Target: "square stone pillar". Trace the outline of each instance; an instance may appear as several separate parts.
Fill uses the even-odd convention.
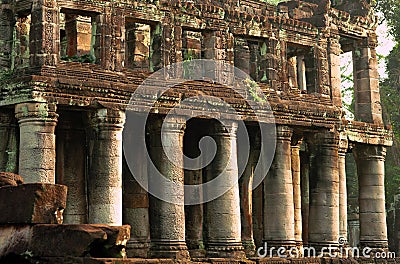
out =
[[[22,103],[15,106],[15,113],[19,123],[20,131],[19,160],[19,173],[24,179],[26,183],[33,183],[37,182],[48,183],[55,183],[55,164],[56,160],[55,147],[55,129],[57,122],[58,115],[56,112],[56,104],[38,103]]]
[[[355,44],[357,45],[353,51],[353,67],[354,85],[355,107],[355,118],[361,121],[379,124],[382,124],[382,111],[380,101],[379,83],[378,62],[375,48],[377,44],[376,35]]]
[[[288,248],[295,246],[294,221],[294,214],[293,185],[291,165],[291,145],[292,129],[286,126],[278,125],[276,129],[276,147],[274,159],[270,169],[264,181],[264,242],[268,242],[268,246],[280,247],[282,246]]]
[[[234,53],[233,55],[234,43],[233,34],[222,30],[216,31],[207,31],[203,32],[204,59],[215,60],[220,61],[224,61],[232,65],[234,64]],[[222,65],[216,64],[216,67],[212,67],[209,69],[205,69],[207,78],[208,77],[215,80],[219,83],[229,84],[232,80],[232,76],[233,72],[231,72]]]
[[[148,128],[149,133],[148,144],[152,161],[148,166],[149,182],[148,180],[150,194],[149,198],[150,226],[150,235],[151,239],[150,252],[150,257],[161,258],[188,259],[189,255],[185,241],[185,223],[184,200],[184,180],[183,157],[183,137],[185,125],[185,119],[178,117],[171,119],[155,119],[150,122]],[[151,194],[156,193],[163,197],[156,197]],[[169,202],[163,199],[172,199],[174,203]],[[171,156],[167,156],[167,152]],[[171,157],[173,160],[168,159]]]
[[[103,109],[99,109],[91,113],[90,122],[92,133],[90,152],[88,188],[88,193],[89,215],[88,219],[89,223],[94,224],[122,225],[122,132],[125,121],[125,113],[119,110]]]
[[[348,142],[347,137],[345,132],[340,133],[339,152],[338,160],[339,174],[339,220],[340,218],[339,227],[339,236],[347,241],[348,236],[347,227],[348,223],[347,222],[347,189],[346,182],[347,184],[346,177],[346,155],[348,146]]]
[[[210,257],[245,257],[241,239],[240,198],[239,194],[237,152],[236,134],[237,130],[237,123],[232,121],[224,121],[225,128],[222,124],[216,123],[212,124],[210,135],[213,137],[217,145],[217,152],[211,164],[206,169],[206,180],[209,181],[218,178],[218,181],[215,183],[216,187],[221,189],[230,188],[225,193],[205,204],[205,214],[206,228],[205,239],[207,254]],[[206,190],[204,194],[206,201],[211,194]]]
[[[33,1],[32,8],[30,32],[29,34],[30,38],[30,44],[29,48],[31,53],[30,62],[30,67],[38,67],[44,65],[54,66],[58,63],[59,57],[60,36],[59,21],[59,8],[56,0],[40,0],[36,1]]]
[[[309,245],[315,247],[318,251],[323,247],[334,247],[338,245],[339,233],[339,182],[338,157],[339,135],[335,132],[329,132],[327,131],[314,134],[314,139],[310,144],[312,149],[313,155],[311,162],[310,179],[310,201],[309,224]]]
[[[386,148],[379,145],[375,145],[357,144],[353,150],[357,166],[357,170],[359,185],[359,204],[360,238],[360,247],[369,247],[376,250],[387,250],[388,244],[385,206],[384,169],[384,164],[386,153]]]
[[[328,48],[328,40],[326,35],[330,33],[322,32],[319,36],[318,44],[314,48],[314,54],[316,62],[316,92],[329,97],[331,96],[330,78]]]
[[[332,35],[328,41],[328,53],[329,69],[330,69],[329,73],[330,77],[331,93],[331,98],[334,105],[340,107],[342,106],[341,89],[341,77],[340,62],[341,46],[339,42],[339,35]]]
[[[4,71],[8,71],[12,69],[12,58],[13,36],[14,25],[15,23],[14,14],[12,5],[7,3],[9,1],[1,1],[0,4],[0,48],[1,46],[0,53],[0,72]]]

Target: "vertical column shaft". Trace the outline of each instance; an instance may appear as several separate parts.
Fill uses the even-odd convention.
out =
[[[125,115],[122,111],[106,109],[100,109],[91,114],[91,124],[94,134],[93,143],[93,147],[90,154],[90,164],[88,185],[89,199],[89,223],[98,224],[122,225],[122,132],[125,119]]]
[[[382,146],[365,145],[359,144],[353,149],[356,161],[359,186],[359,205],[360,227],[360,244],[362,247],[367,246],[371,248],[382,249],[387,249],[388,245],[386,221],[385,204],[384,175],[384,163],[386,152],[386,148]]]
[[[298,83],[297,70],[297,57],[295,56],[288,58],[288,65],[289,87],[292,89],[298,89],[299,87]]]
[[[185,211],[186,241],[189,251],[191,257],[204,257],[205,253],[203,241],[203,214],[204,216],[203,204],[193,204],[189,205],[185,205]],[[198,145],[203,135],[200,128],[204,125],[200,123],[196,123],[197,120],[187,126],[184,138],[184,154],[189,157],[194,158],[200,157],[202,153],[199,149]],[[203,182],[203,172],[201,163],[202,159],[198,159],[187,163],[184,166],[188,168],[185,172],[185,185],[201,185]],[[203,191],[201,186],[197,189],[190,192],[192,193],[186,193],[186,202],[188,197],[193,198],[194,201],[203,202]]]
[[[313,142],[314,156],[311,162],[310,189],[310,204],[309,227],[309,244],[318,248],[330,245],[334,246],[338,244],[339,232],[339,184],[338,161],[338,135],[334,132],[327,132],[323,133],[319,133],[315,135],[315,141]]]
[[[15,109],[16,117],[19,123],[20,131],[19,162],[19,173],[24,179],[26,183],[42,182],[45,183],[55,183],[55,133],[55,129],[57,122],[56,106],[54,104],[38,103],[24,103],[16,105]]]
[[[149,177],[149,189],[151,194],[153,190],[167,197],[173,196],[176,202],[175,204],[164,201],[150,194],[150,220],[151,244],[150,253],[152,257],[185,258],[189,257],[185,240],[185,223],[184,200],[184,180],[183,157],[183,132],[185,120],[177,117],[175,120],[164,120],[160,119],[154,120],[149,128],[152,132],[149,141],[150,152],[153,163],[149,165],[148,169]],[[164,177],[175,184],[173,188],[164,185],[159,177]],[[172,154],[174,159],[172,162],[166,155],[166,153]]]
[[[231,187],[224,194],[214,199],[206,204],[206,223],[207,227],[206,236],[206,248],[208,256],[229,257],[244,257],[244,254],[241,239],[240,204],[238,181],[237,149],[236,140],[237,123],[230,122],[225,128],[219,124],[214,124],[211,134],[214,138],[217,144],[217,152],[212,164],[208,167],[207,176],[207,180],[211,180],[215,177],[219,177],[222,182],[215,183],[219,188],[224,188]],[[211,195],[205,191],[205,200]]]
[[[251,134],[250,135],[250,150],[248,160],[244,171],[239,181],[240,203],[241,201],[241,232],[242,242],[247,256],[253,256],[255,253],[255,249],[256,249],[253,236],[253,206],[252,202],[253,194],[253,183],[254,173],[260,153],[261,144],[260,140],[260,133],[256,131],[249,130]]]
[[[341,139],[339,143],[339,154],[338,158],[339,176],[339,220],[340,218],[339,227],[339,236],[347,240],[347,197],[346,174],[346,154],[348,146],[348,142],[346,138],[346,134],[341,132]]]
[[[307,91],[306,74],[306,70],[304,58],[304,55],[298,55],[297,58],[297,78],[298,86],[301,91]]]
[[[294,212],[294,232],[296,244],[299,246],[302,244],[302,211],[301,202],[302,198],[301,193],[301,187],[300,183],[301,181],[301,177],[300,170],[301,172],[300,161],[300,147],[301,141],[292,139],[291,154],[291,164],[292,172],[293,190]]]
[[[310,165],[310,161],[309,152],[305,151],[302,151],[300,156],[301,160],[300,164],[301,164],[301,203],[302,225],[302,239],[303,245],[307,245],[309,240],[309,212],[310,198],[309,179]]]
[[[289,127],[283,126],[277,126],[277,133],[275,156],[271,167],[265,180],[264,209],[264,239],[269,245],[290,247],[295,245],[294,227],[293,186],[291,166],[291,141],[292,131]]]

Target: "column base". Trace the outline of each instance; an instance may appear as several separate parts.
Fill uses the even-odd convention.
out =
[[[246,255],[243,247],[241,242],[231,242],[227,241],[225,242],[208,242],[206,246],[206,253],[207,257],[224,258],[246,258]]]
[[[291,257],[299,255],[297,249],[298,251],[298,248],[295,241],[285,240],[264,240],[263,243],[264,250],[263,252],[267,254],[267,257],[273,257],[282,256]]]
[[[360,240],[360,246],[362,249],[367,247],[371,249],[372,251],[370,252],[381,252],[388,251],[388,241],[386,240]]]
[[[186,242],[189,252],[191,258],[202,258],[206,256],[206,252],[205,247],[203,243],[203,241],[191,241],[187,240]]]
[[[164,258],[181,259],[185,259],[189,260],[190,258],[189,252],[185,242],[163,241],[152,241],[149,253],[149,257],[152,258]]]
[[[149,241],[137,241],[129,240],[127,243],[126,248],[126,252],[128,257],[130,258],[134,257],[141,258],[147,258],[147,257],[149,253],[150,244]]]
[[[244,249],[244,251],[247,257],[254,257],[256,253],[256,247],[254,243],[254,240],[242,240],[242,244]]]
[[[336,257],[340,255],[340,248],[338,242],[312,242],[310,241],[307,247],[309,254],[316,254],[317,257]],[[309,256],[305,254],[304,258],[305,257],[316,257],[314,256]]]

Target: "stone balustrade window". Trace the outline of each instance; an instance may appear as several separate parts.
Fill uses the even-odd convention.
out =
[[[309,93],[316,92],[316,61],[313,50],[311,47],[296,45],[297,44],[287,43],[286,61],[287,71],[289,85],[290,89],[297,89],[304,93]]]
[[[132,18],[125,18],[125,38],[126,42],[125,49],[125,67],[130,69],[142,71],[155,71],[159,69],[161,64],[161,55],[162,33],[162,26],[158,23],[144,23]]]
[[[197,31],[183,30],[182,45],[182,53],[183,61],[189,61],[195,59],[201,59],[202,57],[202,46],[203,38],[202,33]]]
[[[95,17],[91,14],[80,14],[80,13],[64,11],[60,13],[60,56],[61,60],[89,63],[95,63],[96,59],[94,50],[96,39],[96,30],[97,30]]]
[[[141,70],[148,70],[150,66],[151,39],[151,26],[148,24],[139,23],[132,21],[127,21],[125,25],[126,39],[126,55],[125,64],[127,68]]]
[[[31,15],[26,15],[24,16],[19,16],[16,18],[16,22],[14,27],[13,38],[12,57],[11,55],[12,60],[12,64],[11,69],[17,69],[24,68],[29,66],[30,51],[29,46],[29,40],[31,19]]]

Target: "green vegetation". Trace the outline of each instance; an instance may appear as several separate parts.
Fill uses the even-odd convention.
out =
[[[397,193],[400,186],[400,44],[400,0],[378,0],[376,3],[376,9],[384,14],[384,18],[389,26],[389,29],[397,44],[386,58],[387,66],[386,70],[389,77],[381,81],[380,85],[381,91],[381,100],[385,125],[388,124],[392,125],[394,136],[394,142],[393,147],[388,149],[385,166],[386,172],[386,177],[385,182],[387,202],[389,204],[393,202],[394,196]]]
[[[81,56],[76,55],[72,56],[65,56],[61,57],[61,60],[72,62],[90,63],[95,63],[95,57],[91,54],[85,54]]]
[[[285,2],[281,0],[263,0],[263,1],[268,3],[271,4],[276,5],[281,2]]]
[[[264,94],[259,87],[257,83],[253,80],[249,78],[248,78],[244,80],[245,84],[247,87],[251,97],[255,101],[262,104],[262,103],[266,102],[266,99]]]

